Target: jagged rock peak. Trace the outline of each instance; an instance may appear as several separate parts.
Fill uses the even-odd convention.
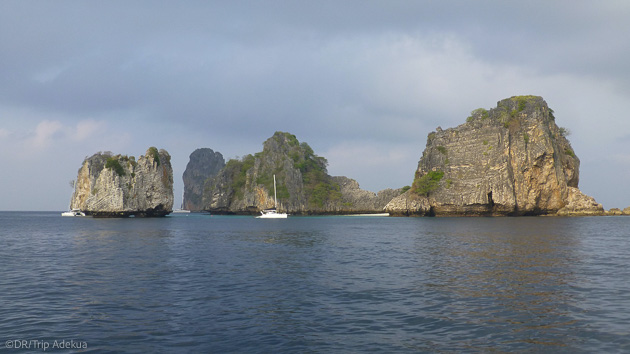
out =
[[[325,202],[331,189],[327,179],[326,168],[326,160],[314,154],[312,149],[305,143],[300,143],[294,135],[283,132],[277,132],[263,143],[263,151],[255,154],[243,156],[240,160],[232,159],[227,162],[224,168],[217,176],[206,180],[203,201],[205,209],[215,212],[236,213],[255,213],[260,210],[274,206],[273,193],[273,175],[276,175],[277,187],[278,209],[295,213],[299,213],[306,209],[309,203]],[[321,195],[321,200],[309,199],[310,195],[306,191],[313,191],[313,186],[320,182],[324,185]],[[305,184],[303,178],[307,174],[310,178],[309,182]]]
[[[223,156],[220,152],[216,152],[208,148],[200,148],[190,154],[189,161],[183,174],[184,189],[183,204],[182,208],[193,211],[199,211],[203,209],[202,199],[203,197],[203,189],[205,181],[209,178],[217,175],[220,170],[225,166],[225,161]]]
[[[498,102],[496,108],[488,110],[482,108],[473,110],[465,123],[455,128],[438,129],[428,135],[426,147],[419,162],[411,189],[403,195],[392,201],[386,208],[390,213],[405,215],[533,215],[554,214],[561,210],[570,214],[587,214],[601,212],[603,208],[577,190],[579,179],[579,161],[566,137],[568,130],[556,126],[554,113],[540,96],[515,96]]]
[[[83,210],[87,215],[101,217],[124,217],[132,215],[139,216],[164,216],[172,211],[173,203],[173,176],[170,156],[166,150],[159,150],[154,147],[150,147],[145,154],[136,160],[134,156],[120,155],[114,155],[110,152],[100,152],[84,160],[82,166],[79,170],[74,192],[71,201],[71,208]]]
[[[386,202],[379,204],[375,202],[377,195],[373,193],[367,195],[358,191],[358,183],[354,189],[351,182],[348,188],[342,188],[338,182],[349,182],[328,176],[326,159],[315,154],[312,148],[305,142],[300,142],[294,135],[284,132],[277,132],[264,142],[262,151],[253,155],[247,155],[239,160],[233,159],[227,162],[225,167],[214,177],[207,180],[204,188],[203,201],[204,209],[217,213],[253,214],[263,209],[274,207],[273,176],[276,175],[278,209],[292,214],[330,214],[346,212],[381,212]],[[381,199],[386,198],[386,194],[379,193]],[[344,190],[352,193],[344,194]],[[351,198],[352,194],[358,198]]]

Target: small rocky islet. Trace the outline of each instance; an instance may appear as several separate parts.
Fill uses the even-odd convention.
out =
[[[167,151],[152,147],[147,150],[145,155],[141,156],[137,159],[124,155],[115,155],[110,152],[99,152],[85,159],[78,172],[70,205],[71,209],[78,209],[89,215],[96,217],[127,217],[131,216],[148,217],[154,217],[165,216],[172,212],[174,199],[173,192],[173,170],[170,162],[171,158]]]
[[[584,194],[578,188],[580,163],[567,138],[566,130],[557,126],[553,112],[540,96],[515,96],[498,102],[494,109],[475,109],[462,125],[444,130],[439,128],[429,134],[411,185],[396,189],[388,189],[375,193],[361,189],[355,180],[341,176],[330,176],[327,171],[327,159],[315,154],[312,148],[289,133],[277,132],[263,143],[263,151],[226,162],[221,153],[205,148],[195,150],[191,155],[183,176],[184,185],[183,208],[193,211],[206,211],[216,214],[252,215],[274,206],[273,175],[277,180],[278,210],[294,215],[321,215],[389,213],[394,216],[501,216],[546,215],[572,216],[585,215],[630,215],[630,208],[605,210],[595,199]],[[152,147],[139,159],[110,153],[98,153],[86,159],[79,170],[70,206],[95,217],[164,216],[173,211],[173,173],[168,152]]]

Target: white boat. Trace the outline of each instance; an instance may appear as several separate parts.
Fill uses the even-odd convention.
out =
[[[261,215],[260,215],[255,218],[287,218],[288,214],[284,213],[281,213],[277,212],[277,201],[276,186],[276,182],[275,173],[273,177],[274,179],[274,208],[270,209],[266,209],[261,211]]]
[[[190,214],[190,210],[184,209],[184,192],[182,192],[182,207],[178,209],[176,209],[171,212],[173,214]]]
[[[182,193],[182,201],[181,208],[173,210],[172,213],[175,214],[186,214],[191,213],[191,211],[186,209],[184,209],[184,193]]]
[[[289,214],[283,213],[279,213],[274,209],[266,209],[261,211],[261,215],[260,215],[255,218],[287,218]]]
[[[61,213],[62,216],[67,217],[85,216],[85,213],[78,209],[72,209],[72,210],[64,212]]]

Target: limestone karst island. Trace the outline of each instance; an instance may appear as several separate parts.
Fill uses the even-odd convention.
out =
[[[519,96],[499,101],[496,108],[474,110],[463,125],[430,133],[411,188],[404,194],[394,199],[385,207],[391,214],[414,215],[461,216],[470,215],[587,215],[604,213],[603,207],[592,198],[581,193],[578,188],[580,162],[566,137],[566,131],[556,125],[553,112],[540,96]]]
[[[375,193],[361,189],[356,181],[347,177],[328,175],[326,158],[317,155],[306,142],[301,142],[291,133],[277,132],[264,142],[262,151],[225,162],[221,153],[205,148],[193,152],[184,173],[184,208],[193,211],[205,211],[215,214],[253,215],[274,206],[273,175],[277,180],[277,210],[295,215],[387,213],[394,216],[456,216],[589,215],[630,214],[630,208],[605,212],[601,204],[578,190],[580,162],[566,137],[566,130],[557,126],[553,112],[539,96],[517,96],[499,101],[495,109],[475,109],[464,123],[457,127],[444,130],[440,128],[428,135],[426,145],[410,185],[399,189],[388,189]],[[70,208],[98,217],[163,216],[173,212],[173,175],[168,152],[152,147],[137,160],[129,156],[98,153],[86,159],[79,171]]]
[[[79,170],[74,192],[71,199],[71,209],[81,210],[85,214],[97,217],[164,216],[172,212],[173,204],[173,173],[170,161],[170,155],[165,151],[152,147],[147,150],[146,154],[137,159],[123,155],[113,155],[109,153],[98,153],[86,159]]]

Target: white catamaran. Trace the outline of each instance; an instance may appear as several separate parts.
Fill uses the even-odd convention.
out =
[[[276,182],[275,173],[273,177],[274,179],[274,208],[270,209],[266,209],[261,211],[261,215],[256,217],[257,218],[287,218],[288,214],[284,213],[281,213],[277,212],[277,201],[276,186]]]

